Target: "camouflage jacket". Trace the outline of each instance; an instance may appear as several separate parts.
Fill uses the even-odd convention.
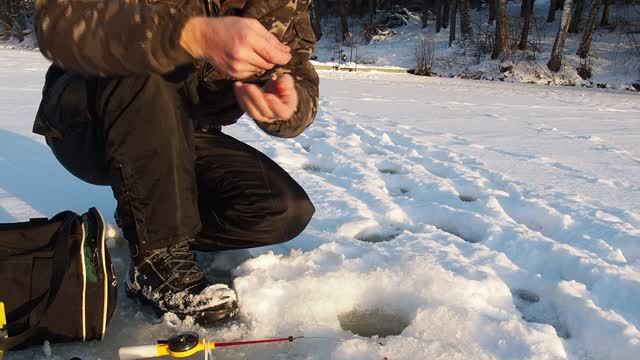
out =
[[[192,115],[197,124],[203,127],[225,125],[235,122],[242,114],[236,102],[232,88],[234,80],[204,62],[193,59],[179,44],[180,33],[187,20],[192,16],[243,16],[257,19],[284,43],[291,47],[293,56],[289,63],[278,67],[260,76],[245,80],[260,84],[283,73],[290,73],[296,80],[296,86],[299,96],[298,108],[292,119],[269,124],[256,122],[262,129],[275,136],[286,137],[296,136],[313,122],[318,107],[319,85],[318,76],[309,61],[316,39],[311,24],[308,7],[311,0],[36,0],[36,29],[40,49],[45,56],[64,69],[88,76],[124,76],[132,74],[151,72],[162,74],[172,73],[180,65],[195,64],[198,78]]]

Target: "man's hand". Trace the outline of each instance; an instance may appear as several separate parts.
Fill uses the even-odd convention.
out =
[[[253,84],[244,84],[240,82],[236,82],[234,88],[237,101],[241,108],[251,117],[257,121],[270,123],[279,120],[289,120],[296,111],[298,103],[298,96],[295,85],[295,81],[291,75],[285,74],[274,80],[270,80],[261,88]]]
[[[194,57],[203,59],[218,69],[238,79],[242,79],[261,74],[277,65],[284,65],[291,59],[290,48],[283,44],[272,34],[264,28],[260,22],[254,19],[235,17],[220,17],[216,18],[194,17],[187,21],[182,31],[180,41],[181,46]]]

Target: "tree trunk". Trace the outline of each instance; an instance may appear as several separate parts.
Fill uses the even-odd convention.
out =
[[[588,23],[586,24],[580,44],[579,48],[576,54],[582,59],[587,58],[589,54],[593,36],[593,33],[596,27],[597,23],[597,19],[601,3],[601,0],[592,0]]]
[[[349,31],[347,17],[347,1],[349,0],[339,0],[339,12],[341,24],[341,37],[342,41],[345,41],[349,35]]]
[[[493,24],[496,18],[496,0],[489,0],[489,15],[488,24]]]
[[[495,47],[491,58],[496,59],[500,57],[506,49],[507,45],[507,21],[506,0],[496,0],[496,36]]]
[[[472,30],[471,14],[470,9],[470,5],[469,0],[460,0],[460,24],[461,34],[465,37],[470,34],[471,34]]]
[[[429,5],[428,4],[428,0],[422,0],[422,12],[421,10],[422,16],[422,28],[426,28],[428,25],[428,13],[429,13],[428,9]]]
[[[362,18],[364,14],[363,9],[363,1],[361,0],[348,0],[348,9],[347,14],[350,15],[356,15],[356,14],[361,18]]]
[[[612,1],[613,0],[605,0],[603,14],[602,13],[602,18],[600,24],[602,26],[609,26],[610,8]]]
[[[572,9],[572,0],[565,0],[561,21],[558,33],[556,37],[549,62],[547,63],[547,67],[554,72],[559,72],[562,62],[562,53],[564,46],[565,41],[568,33],[568,29],[571,21]]]
[[[523,0],[524,17],[524,21],[522,30],[518,47],[521,50],[525,50],[527,47],[529,31],[530,30],[531,18],[533,8],[532,4],[533,0]]]
[[[442,27],[442,0],[435,0],[436,14],[436,33],[439,33]]]
[[[550,0],[549,13],[548,12],[547,22],[554,22],[555,20],[555,13],[557,6],[557,1],[562,1],[560,0]]]
[[[443,29],[447,29],[449,24],[450,4],[451,5],[450,0],[442,0],[443,2],[442,21],[442,27]]]
[[[573,15],[571,23],[569,30],[570,33],[575,33],[579,32],[579,29],[581,20],[584,10],[584,1],[586,0],[574,0],[575,2],[575,10],[573,13]]]
[[[449,37],[449,47],[451,47],[453,42],[456,38],[456,12],[457,0],[451,0],[450,10],[449,17],[450,18],[449,23],[450,32]]]

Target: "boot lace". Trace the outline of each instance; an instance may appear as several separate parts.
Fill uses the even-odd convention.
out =
[[[186,241],[172,246],[167,249],[168,256],[165,258],[165,262],[171,270],[175,277],[179,277],[186,283],[193,282],[199,280],[203,277],[203,273],[200,267],[196,261],[193,253],[189,246],[188,241]]]

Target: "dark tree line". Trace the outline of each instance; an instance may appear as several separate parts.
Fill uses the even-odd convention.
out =
[[[375,13],[404,8],[422,16],[423,27],[427,27],[429,18],[435,18],[435,32],[439,33],[443,29],[449,29],[449,45],[451,46],[458,37],[467,38],[473,34],[471,12],[475,10],[486,9],[488,13],[488,23],[494,33],[491,56],[495,59],[502,58],[505,53],[513,49],[526,50],[529,46],[529,39],[534,13],[535,0],[522,0],[520,12],[522,28],[517,29],[520,35],[517,39],[509,39],[509,16],[507,12],[507,0],[317,0],[315,5],[323,16],[340,16],[342,40],[350,37],[348,17],[353,16],[367,19],[372,22],[375,20]],[[547,22],[555,22],[559,12],[560,18],[558,29],[548,66],[553,71],[557,71],[561,68],[564,45],[570,33],[580,37],[580,45],[577,54],[581,58],[588,58],[595,29],[599,26],[609,26],[611,10],[614,0],[550,0],[548,8],[545,9]],[[621,3],[629,4],[640,0],[617,0]]]

